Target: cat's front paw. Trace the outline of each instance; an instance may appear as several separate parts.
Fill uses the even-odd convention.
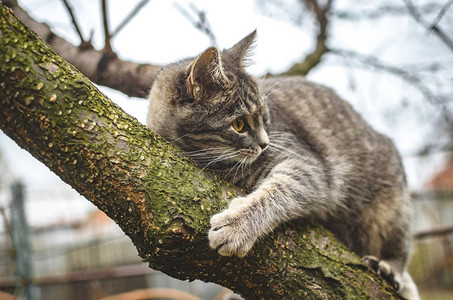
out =
[[[252,232],[248,226],[244,211],[244,208],[239,205],[225,210],[215,215],[211,219],[211,228],[208,235],[210,246],[212,249],[216,249],[220,255],[227,256],[236,255],[239,257],[245,256],[252,247],[257,238]]]

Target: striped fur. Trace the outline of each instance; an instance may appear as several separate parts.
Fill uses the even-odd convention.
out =
[[[388,278],[403,294],[417,300],[416,289],[405,269],[410,247],[410,201],[401,160],[392,142],[386,137],[372,129],[351,107],[328,88],[309,82],[300,77],[255,80],[243,70],[244,58],[254,38],[254,32],[229,49],[221,52],[211,47],[194,59],[189,59],[170,65],[162,70],[151,89],[148,126],[162,136],[182,149],[185,153],[202,167],[213,171],[246,190],[248,194],[233,200],[227,209],[211,217],[210,246],[222,255],[246,255],[258,239],[271,231],[282,222],[298,218],[303,218],[323,225],[336,234],[338,238],[359,255],[377,257],[383,266],[390,266],[391,274]],[[238,120],[244,121],[244,130],[236,131],[232,123]]]

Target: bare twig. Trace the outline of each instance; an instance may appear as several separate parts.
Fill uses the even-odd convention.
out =
[[[375,19],[380,18],[386,16],[403,16],[407,15],[407,8],[403,5],[383,4],[375,8],[369,9],[363,9],[353,10],[349,9],[341,10],[337,9],[331,11],[332,16],[340,19],[344,19],[353,21],[365,19]],[[419,5],[419,9],[425,13],[433,13],[439,11],[442,6],[437,3],[428,3]]]
[[[108,20],[107,7],[107,0],[101,0],[103,25],[105,42],[104,46],[104,50],[107,51],[111,52],[112,50],[110,42],[110,37]]]
[[[110,40],[111,39],[123,29],[138,13],[149,1],[150,0],[142,0],[141,2],[136,5],[136,6],[129,14],[120,24],[113,32],[110,36]]]
[[[453,143],[451,142],[442,143],[436,142],[437,143],[432,143],[425,145],[419,150],[413,153],[411,153],[407,155],[404,156],[406,157],[425,157],[431,154],[436,153],[448,153],[453,151]]]
[[[422,16],[411,0],[403,0],[409,12],[416,22],[425,27],[428,31],[433,32],[443,41],[445,45],[451,49],[453,52],[453,42],[444,31],[439,28],[439,26],[434,26],[434,27],[428,23],[424,20],[423,20]]]
[[[438,24],[443,17],[447,11],[451,6],[453,4],[453,0],[450,0],[445,4],[439,12],[435,19],[434,20],[431,24],[430,28],[432,29],[437,27]]]
[[[326,44],[327,37],[328,23],[328,15],[331,9],[332,4],[333,0],[329,0],[324,6],[321,6],[318,0],[304,0],[307,6],[310,7],[315,15],[317,23],[319,28],[317,36],[316,46],[312,53],[306,56],[302,62],[294,65],[286,72],[281,75],[287,75],[291,76],[296,75],[306,75],[321,61],[321,57],[328,51]]]
[[[214,34],[212,30],[209,22],[204,11],[199,9],[192,3],[189,6],[192,11],[192,14],[186,9],[182,6],[175,2],[174,7],[185,17],[190,21],[195,28],[199,30],[203,33],[207,35],[212,45],[217,47],[217,42]]]
[[[378,58],[370,55],[366,55],[350,50],[332,48],[328,50],[333,54],[338,55],[352,59],[362,65],[367,66],[393,74],[401,78],[405,81],[413,85],[433,104],[444,104],[447,100],[442,97],[435,94],[431,92],[429,88],[423,84],[423,79],[413,72],[405,68],[401,68],[384,62]]]
[[[73,10],[71,6],[67,0],[62,0],[69,14],[73,25],[80,39],[80,41],[81,45],[85,43],[86,42],[84,39],[83,35],[73,12]]]
[[[410,71],[410,69],[398,67],[384,62],[378,58],[370,55],[364,55],[350,50],[338,49],[329,49],[330,53],[333,54],[349,58],[356,62],[361,66],[366,66],[392,74],[400,78],[418,90],[423,95],[427,102],[440,108],[440,113],[444,121],[449,124],[453,122],[448,103],[448,99],[442,95],[433,92],[424,82],[423,78],[418,73]]]

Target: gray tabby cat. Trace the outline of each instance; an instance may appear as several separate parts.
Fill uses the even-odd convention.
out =
[[[247,191],[247,196],[235,198],[224,211],[213,216],[209,233],[210,246],[222,255],[245,256],[257,240],[283,222],[301,217],[322,224],[369,264],[393,285],[403,295],[411,299],[418,299],[417,288],[405,269],[410,248],[410,201],[401,160],[391,140],[373,130],[352,108],[329,89],[307,81],[301,77],[255,80],[244,71],[244,60],[255,36],[255,31],[230,48],[221,52],[212,46],[197,57],[169,65],[160,72],[151,89],[148,127],[176,145],[203,168],[208,168]]]

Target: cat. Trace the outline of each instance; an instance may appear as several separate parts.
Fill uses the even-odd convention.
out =
[[[186,59],[163,68],[154,82],[149,95],[150,102],[147,123],[148,127],[178,147],[204,169],[209,169],[247,191],[247,196],[234,198],[226,209],[211,218],[211,228],[208,234],[210,246],[224,256],[236,255],[242,257],[248,253],[257,239],[265,235],[283,222],[299,218],[322,224],[384,277],[403,295],[411,299],[418,299],[417,289],[410,276],[405,270],[411,242],[410,224],[411,218],[410,200],[403,168],[398,152],[390,139],[372,129],[350,105],[341,99],[330,89],[308,81],[302,77],[254,79],[244,70],[256,34],[255,30],[232,47],[222,51],[212,46],[194,58]]]

